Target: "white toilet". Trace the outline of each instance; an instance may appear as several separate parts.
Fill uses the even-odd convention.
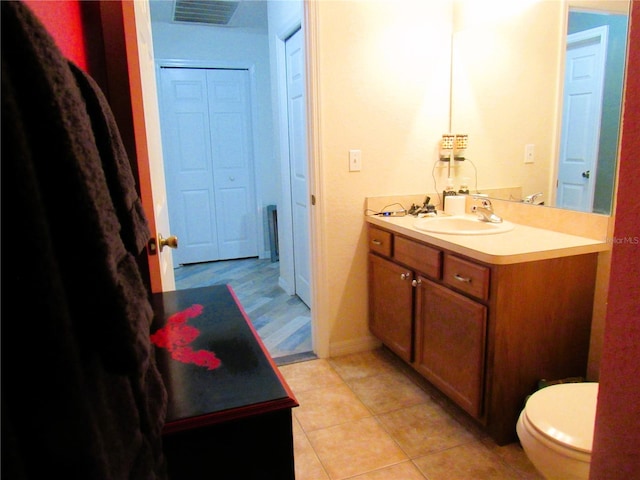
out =
[[[530,396],[518,420],[516,430],[522,446],[527,456],[539,472],[547,479],[570,480],[588,480],[598,392],[598,383],[592,382],[584,383],[568,383],[552,385],[541,389]]]

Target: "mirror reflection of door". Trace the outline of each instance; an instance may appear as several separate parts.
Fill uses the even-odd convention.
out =
[[[628,26],[628,4],[623,2],[621,7],[609,10],[613,3],[605,1],[602,6],[608,10],[593,11],[571,7],[568,13],[567,31],[574,48],[585,50],[590,34],[584,33],[590,31],[597,37],[598,27],[606,27],[606,46],[603,55],[605,59],[604,63],[601,108],[597,148],[597,156],[591,168],[576,168],[574,174],[579,176],[567,181],[576,183],[587,182],[591,191],[584,195],[578,187],[564,190],[571,193],[564,203],[556,202],[556,206],[603,214],[611,213],[617,166],[620,132],[620,123],[627,48]],[[558,182],[557,201],[561,194],[560,189],[561,179],[557,176]],[[557,175],[561,175],[563,166],[558,165]],[[560,146],[564,147],[565,138],[561,138]],[[563,105],[566,113],[567,101],[565,97]],[[591,137],[585,137],[585,143],[594,139]],[[580,193],[584,201],[576,201]],[[559,160],[562,156],[563,151],[559,151]]]
[[[591,211],[593,200],[600,134],[608,28],[603,26],[597,28],[569,35],[567,43],[560,155],[556,206],[583,211]]]

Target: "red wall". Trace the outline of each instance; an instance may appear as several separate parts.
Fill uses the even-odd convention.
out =
[[[22,0],[26,5],[35,13],[55,40],[62,53],[80,68],[87,72],[102,86],[106,85],[105,78],[105,64],[99,1],[65,0]]]
[[[84,36],[85,26],[83,25],[80,1],[74,0],[62,1],[56,0],[52,1],[30,0],[23,0],[39,18],[52,36],[56,39],[58,46],[66,57],[70,59],[78,66],[86,71],[88,70],[88,61],[85,44]]]
[[[632,5],[629,58],[625,97],[621,154],[611,271],[611,279],[604,336],[604,343],[600,369],[600,389],[592,458],[591,480],[638,478],[640,470],[640,2],[634,1]]]

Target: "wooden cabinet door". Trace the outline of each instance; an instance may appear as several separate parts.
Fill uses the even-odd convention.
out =
[[[392,262],[370,253],[369,258],[369,327],[372,333],[404,360],[408,362],[412,362],[413,308],[413,272]]]
[[[415,368],[439,389],[474,417],[480,417],[482,413],[483,385],[484,381],[487,311],[485,306],[424,278],[419,278],[420,284],[416,291],[416,351]]]

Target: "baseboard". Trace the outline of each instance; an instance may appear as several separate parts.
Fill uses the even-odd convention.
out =
[[[290,295],[294,295],[295,293],[288,282],[281,276],[279,276],[278,283],[278,284],[286,293]]]
[[[335,357],[344,355],[372,350],[379,347],[381,343],[378,339],[372,336],[364,337],[359,339],[340,342],[332,342],[329,348],[330,357]]]

